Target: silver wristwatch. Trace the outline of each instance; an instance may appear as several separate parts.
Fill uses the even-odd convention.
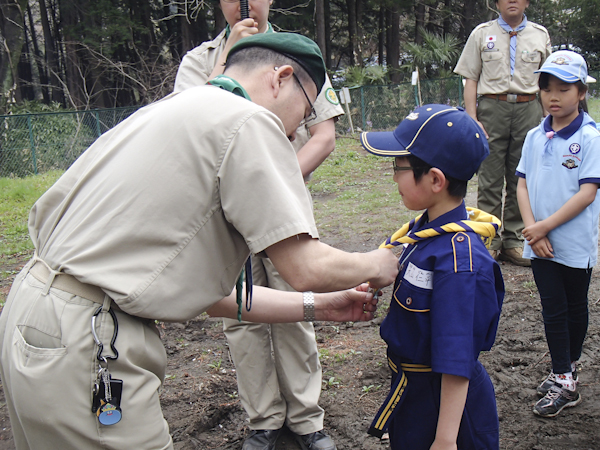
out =
[[[314,299],[314,293],[311,291],[303,292],[304,318],[304,322],[312,322],[315,320]]]

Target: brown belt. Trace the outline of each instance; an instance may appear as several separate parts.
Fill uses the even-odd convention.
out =
[[[484,94],[483,97],[491,98],[496,100],[505,101],[512,103],[516,103],[529,102],[534,100],[537,98],[537,94]]]
[[[104,303],[105,293],[102,289],[96,286],[83,283],[79,281],[73,276],[63,273],[58,273],[55,277],[50,287],[52,287],[92,301],[101,305]],[[37,261],[32,266],[29,272],[39,281],[45,284],[51,275],[51,273],[44,263]],[[110,302],[114,305],[114,302]]]

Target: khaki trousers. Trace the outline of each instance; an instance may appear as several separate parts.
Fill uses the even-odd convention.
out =
[[[515,174],[521,155],[522,146],[527,133],[531,129],[539,125],[542,117],[542,109],[538,99],[521,103],[512,103],[484,97],[478,98],[477,116],[489,135],[489,144],[490,154],[483,162],[479,170],[478,183],[478,195],[477,202],[478,208],[499,218],[502,222],[502,230],[497,234],[492,243],[491,249],[511,248],[522,247],[522,237],[521,233],[524,226],[517,203],[516,190],[518,178]],[[506,191],[503,203],[503,191],[504,187]]]
[[[314,330],[312,323],[260,324],[224,319],[224,331],[229,343],[230,351],[236,368],[239,394],[243,406],[250,419],[250,428],[256,430],[270,430],[279,429],[286,423],[292,432],[301,435],[312,433],[323,429],[324,410],[318,405],[320,395],[322,374]],[[293,290],[280,276],[270,260],[252,256],[253,284],[270,287],[279,290],[289,291]]]
[[[29,273],[30,262],[16,278],[0,317],[0,372],[17,450],[172,449],[173,445],[159,402],[158,390],[164,378],[166,355],[158,334],[151,323],[117,311],[118,333],[115,346],[119,354],[117,361],[109,361],[108,367],[113,378],[123,380],[123,392],[121,401],[122,421],[109,427],[101,425],[91,410],[93,386],[98,372],[97,348],[91,332],[91,319],[100,305],[84,298],[53,288],[44,295],[44,284]],[[100,313],[97,318],[97,333],[109,355],[114,322],[108,313]]]

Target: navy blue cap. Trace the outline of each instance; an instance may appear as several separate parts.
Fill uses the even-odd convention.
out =
[[[378,156],[397,157],[412,155],[441,170],[447,175],[460,180],[468,181],[477,171],[481,163],[489,155],[489,148],[487,140],[481,128],[463,109],[439,104],[429,104],[416,109],[407,116],[393,132],[363,132],[360,137],[361,143],[367,151]]]

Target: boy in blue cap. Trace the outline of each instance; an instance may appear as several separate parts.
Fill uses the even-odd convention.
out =
[[[501,223],[496,217],[464,205],[467,184],[489,152],[487,142],[479,126],[464,110],[444,105],[424,105],[408,115],[393,132],[366,132],[361,135],[361,142],[365,149],[374,155],[393,157],[394,178],[405,206],[411,210],[425,210],[423,214],[406,224],[384,243],[382,247],[404,246],[389,312],[381,327],[381,335],[388,345],[388,360],[392,373],[392,388],[371,426],[369,433],[379,437],[389,428],[391,449],[494,449],[499,449],[499,426],[493,384],[478,358],[479,352],[490,349],[494,342],[504,294],[504,286],[500,268],[486,250]]]

